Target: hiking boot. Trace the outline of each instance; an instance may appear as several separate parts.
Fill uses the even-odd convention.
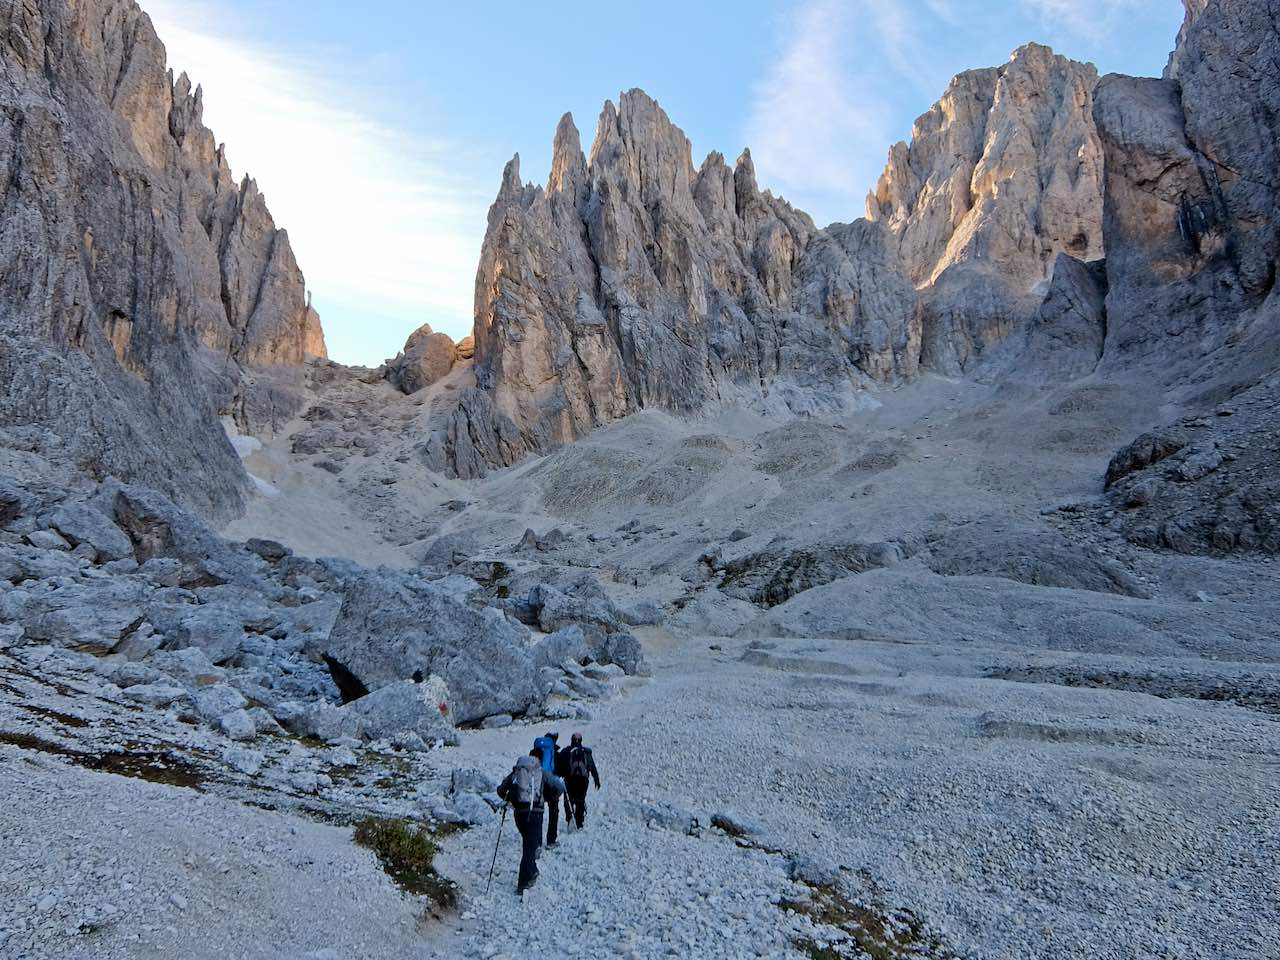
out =
[[[547,849],[553,849],[559,846],[558,842],[549,842],[545,845]]]

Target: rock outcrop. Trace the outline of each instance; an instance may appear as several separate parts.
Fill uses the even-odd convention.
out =
[[[1164,80],[1108,75],[1099,84],[1095,113],[1106,156],[1106,232],[1108,239],[1108,362],[1146,362],[1172,378],[1200,367],[1223,346],[1265,340],[1264,357],[1276,358],[1276,326],[1280,308],[1275,290],[1280,248],[1280,85],[1273,74],[1280,50],[1274,5],[1261,0],[1225,3],[1188,0],[1186,21]]]
[[[433,384],[449,374],[456,362],[462,358],[458,347],[448,335],[434,331],[428,323],[410,335],[402,352],[384,365],[385,379],[404,394],[411,395]]]
[[[466,477],[566,443],[597,426],[649,406],[680,414],[735,400],[804,414],[839,409],[863,390],[932,369],[947,374],[1044,383],[1137,364],[1173,383],[1218,365],[1246,385],[1279,358],[1277,264],[1280,253],[1280,86],[1272,74],[1280,52],[1274,12],[1264,0],[1187,0],[1187,18],[1164,80],[1105,77],[1038,44],[1023,46],[1001,67],[965,72],[915,125],[911,144],[896,144],[861,221],[818,229],[807,216],[758,188],[749,152],[731,170],[717,153],[695,170],[686,139],[652,100],[636,90],[605,106],[589,160],[567,115],[557,131],[551,177],[545,189],[521,183],[518,159],[508,166],[491,215],[477,282],[475,383],[423,448],[429,466]]]
[[[166,71],[165,51],[146,16],[133,0],[32,0],[0,11],[0,178],[4,213],[0,227],[0,431],[7,443],[99,477],[109,474],[149,482],[212,517],[235,514],[248,481],[218,421],[230,414],[246,429],[271,430],[295,410],[299,363],[324,353],[323,336],[285,232],[277,229],[253,180],[235,181],[220,146],[202,122],[202,92]]]
[[[528,649],[528,630],[491,607],[477,611],[441,589],[408,576],[385,571],[361,573],[345,585],[345,597],[332,631],[320,649],[331,665],[339,664],[371,692],[405,680],[420,680],[437,673],[449,686],[453,714],[460,723],[499,713],[523,714],[540,694],[535,667]]]

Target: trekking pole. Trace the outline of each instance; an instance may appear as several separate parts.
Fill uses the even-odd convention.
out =
[[[486,887],[486,897],[490,890],[501,838],[507,812],[508,804],[504,803],[497,839],[495,843],[495,851]]]

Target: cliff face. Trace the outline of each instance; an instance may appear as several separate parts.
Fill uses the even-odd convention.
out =
[[[954,375],[965,371],[1035,312],[1061,252],[1086,262],[1102,258],[1102,152],[1092,115],[1096,71],[1033,43],[1018,49],[1004,66],[961,73],[934,107],[915,122],[911,143],[893,146],[885,172],[867,202],[867,219],[885,223],[907,274],[922,292],[925,364]]]
[[[165,51],[147,18],[132,0],[29,0],[0,10],[0,331],[0,428],[10,443],[91,473],[145,480],[216,518],[236,512],[247,480],[217,420],[228,413],[250,429],[268,429],[293,412],[298,363],[325,352],[319,320],[306,298],[303,279],[285,233],[276,228],[254,181],[235,182],[221,149],[202,122],[201,92],[165,70]]]
[[[430,465],[469,476],[571,440],[592,428],[648,406],[684,413],[745,396],[805,411],[845,404],[856,386],[914,373],[919,335],[912,287],[890,262],[881,228],[863,223],[822,233],[805,214],[758,188],[749,152],[731,168],[714,152],[695,170],[688,140],[652,99],[635,89],[604,107],[589,160],[570,117],[564,117],[556,133],[552,171],[547,188],[523,185],[517,158],[509,164],[489,218],[476,289],[476,385],[428,447]]]
[[[1187,16],[1164,80],[1106,77],[1034,43],[1019,49],[1003,67],[965,72],[914,126],[912,142],[895,145],[862,221],[818,230],[807,216],[758,188],[748,152],[730,169],[716,153],[695,170],[686,139],[652,100],[635,90],[605,107],[588,161],[569,117],[557,131],[553,171],[546,189],[522,184],[517,161],[508,166],[491,218],[476,284],[476,384],[426,446],[428,464],[467,477],[553,447],[643,407],[688,412],[733,399],[809,413],[854,402],[860,388],[932,371],[1044,383],[1137,364],[1160,383],[1191,382],[1203,366],[1270,363],[1280,354],[1276,276],[1280,245],[1280,105],[1278,13],[1273,0],[1186,0]]]
[[[1186,19],[1164,80],[1109,76],[1100,83],[1095,111],[1106,152],[1106,224],[1109,251],[1108,274],[1109,361],[1166,364],[1170,354],[1197,366],[1224,346],[1248,343],[1273,357],[1280,312],[1276,281],[1280,250],[1280,86],[1275,69],[1280,60],[1280,8],[1267,0],[1188,0]]]

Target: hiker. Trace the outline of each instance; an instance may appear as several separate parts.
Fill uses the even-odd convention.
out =
[[[498,796],[512,805],[517,828],[522,838],[522,853],[518,876],[517,893],[521,895],[536,882],[538,876],[537,857],[541,843],[545,795],[559,796],[565,789],[564,781],[542,768],[541,752],[535,748],[527,757],[521,757],[497,789]]]
[[[558,732],[552,731],[534,740],[534,747],[538,752],[544,770],[562,777],[561,771],[557,768],[559,764]],[[549,791],[545,797],[548,808],[546,846],[551,849],[557,845],[560,795]],[[568,808],[568,802],[566,797],[566,812]]]
[[[591,749],[583,746],[583,737],[581,733],[573,733],[571,740],[571,745],[562,751],[562,768],[565,772],[564,781],[567,789],[566,800],[566,821],[571,807],[577,829],[583,829],[585,825],[586,806],[589,778],[593,778],[596,790],[600,789],[600,779]]]

